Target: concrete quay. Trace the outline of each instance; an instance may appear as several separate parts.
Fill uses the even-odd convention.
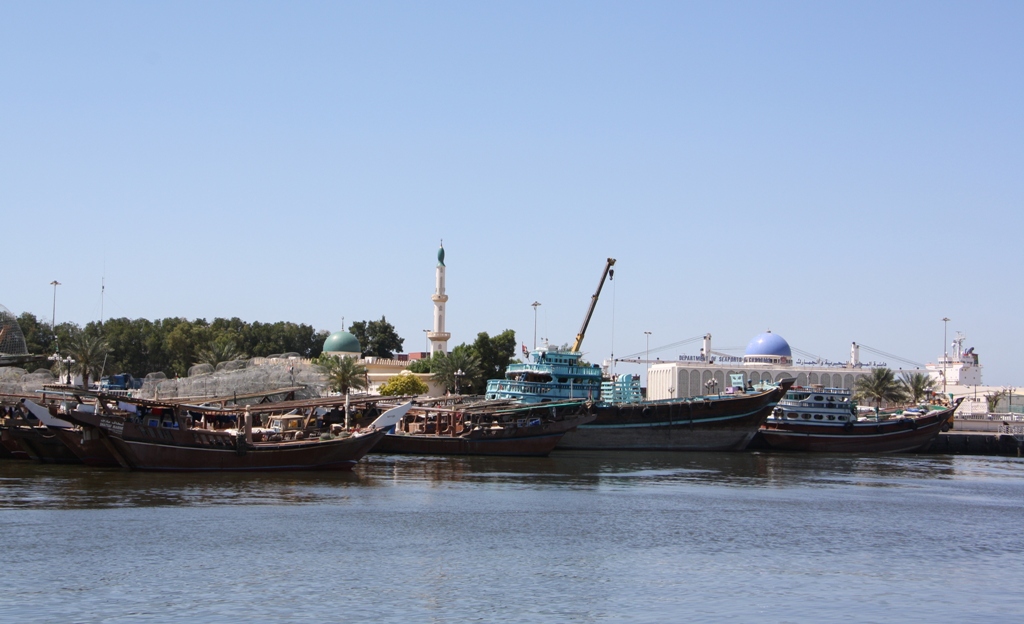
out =
[[[926,452],[932,454],[992,455],[1018,457],[1024,456],[1024,425],[1019,414],[1007,415],[996,414],[991,417],[962,419],[957,416],[952,430],[940,434]]]

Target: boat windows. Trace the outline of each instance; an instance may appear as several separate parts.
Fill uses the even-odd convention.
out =
[[[823,401],[825,397],[821,396],[815,396],[813,400],[816,401]]]
[[[836,420],[836,416],[834,415],[828,415],[828,420],[830,421],[834,421]]]
[[[823,420],[823,415],[819,414],[815,414],[814,417],[815,420]]]

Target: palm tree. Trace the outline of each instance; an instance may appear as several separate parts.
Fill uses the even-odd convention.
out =
[[[483,385],[483,374],[478,358],[465,349],[456,348],[453,352],[444,357],[439,358],[432,366],[433,373],[432,380],[448,389],[457,393]]]
[[[937,383],[935,378],[926,374],[903,372],[900,377],[900,382],[912,402],[918,403],[936,390]]]
[[[906,399],[907,395],[901,383],[896,380],[894,372],[887,368],[877,368],[872,370],[871,374],[859,378],[855,385],[856,399],[874,401],[877,409],[882,402],[897,403]]]
[[[352,390],[366,389],[368,385],[367,374],[367,368],[351,357],[346,356],[341,358],[333,357],[328,359],[326,365],[329,384],[332,390],[346,395]]]
[[[82,376],[83,388],[88,389],[91,374],[97,377],[102,376],[102,367],[110,350],[106,342],[100,337],[90,337],[84,334],[80,334],[70,340],[66,351],[73,361],[71,365],[71,372]]]
[[[197,356],[197,361],[193,364],[209,364],[215,368],[219,363],[243,359],[248,356],[238,348],[232,340],[216,340],[211,342],[208,348],[198,351]]]
[[[366,389],[368,385],[368,369],[352,357],[346,356],[341,358],[333,357],[321,358],[320,364],[327,369],[328,382],[331,389],[345,395],[345,428],[349,429],[349,394],[352,389]]]

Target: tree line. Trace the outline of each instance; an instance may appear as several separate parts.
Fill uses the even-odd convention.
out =
[[[82,327],[74,323],[67,322],[56,325],[53,330],[31,313],[26,312],[17,317],[29,353],[42,355],[67,352],[73,344],[81,344],[83,339],[103,341],[104,352],[103,374],[127,373],[138,378],[152,372],[162,372],[170,377],[187,375],[189,368],[198,363],[291,353],[310,358],[318,356],[329,333],[315,330],[310,325],[287,322],[265,323],[244,321],[236,317],[231,319],[215,318],[212,322],[202,319],[167,318],[154,321],[143,319],[113,318],[100,323],[93,321]],[[25,367],[29,370],[51,367],[51,362],[40,362]]]
[[[216,364],[225,361],[290,353],[306,358],[319,358],[329,333],[307,325],[288,322],[265,323],[244,321],[236,317],[229,319],[215,318],[211,323],[204,319],[167,318],[158,320],[115,318],[82,326],[67,321],[52,328],[31,313],[25,312],[16,318],[25,339],[28,353],[40,355],[58,353],[78,359],[77,373],[89,373],[94,380],[102,375],[127,373],[135,377],[144,377],[147,373],[161,372],[169,377],[186,376],[190,367],[200,363]],[[472,344],[461,344],[447,354],[436,353],[432,358],[413,362],[409,368],[412,372],[429,373],[451,391],[483,393],[488,379],[502,378],[509,363],[513,361],[517,345],[514,330],[507,330],[492,337],[481,331]],[[355,321],[347,329],[360,341],[363,356],[392,357],[405,343],[383,316],[379,321]],[[44,361],[26,365],[28,371],[53,367],[53,362]]]

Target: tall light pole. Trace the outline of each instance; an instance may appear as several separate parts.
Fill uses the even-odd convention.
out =
[[[947,331],[948,323],[951,319],[945,316],[942,320],[944,323],[944,340],[943,363],[943,394],[945,398],[946,392],[946,370],[948,358],[946,349],[947,335]]]
[[[53,301],[53,308],[51,316],[51,335],[54,331],[55,323],[55,306],[56,290],[57,286],[62,284],[55,280],[50,283],[54,288]]]
[[[466,374],[460,368],[453,374],[455,377],[455,385],[456,395],[460,395],[460,378]]]
[[[533,307],[535,315],[533,347],[535,351],[537,347],[537,309],[541,304],[540,302],[536,301],[531,304],[532,308]]]
[[[425,353],[429,353],[429,329],[426,329],[422,330],[425,334]]]
[[[649,389],[649,338],[652,332],[648,331],[644,331],[645,336],[646,340],[646,354],[645,358],[646,360],[647,384]]]

